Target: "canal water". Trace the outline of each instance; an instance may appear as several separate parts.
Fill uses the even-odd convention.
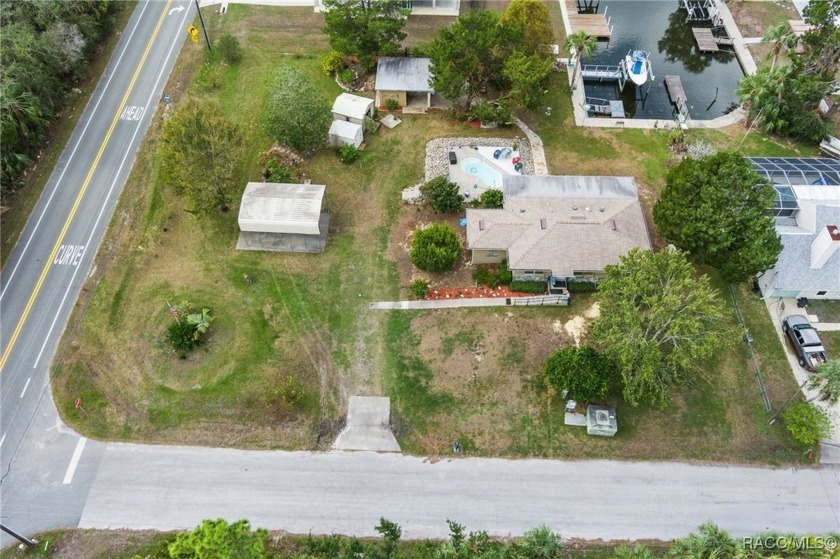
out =
[[[588,59],[584,59],[583,64],[597,64],[618,65],[631,49],[649,51],[655,80],[639,87],[628,81],[622,94],[616,83],[585,81],[586,96],[607,99],[623,99],[628,118],[673,119],[673,108],[664,85],[665,75],[679,75],[688,99],[690,117],[694,119],[713,119],[729,112],[737,101],[736,86],[743,73],[735,54],[730,50],[713,53],[700,53],[691,31],[691,27],[711,27],[709,22],[688,22],[686,10],[675,0],[601,0],[599,12],[611,17],[613,32],[610,41],[600,41],[597,51]]]

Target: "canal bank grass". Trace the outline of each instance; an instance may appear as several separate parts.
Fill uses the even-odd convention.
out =
[[[48,181],[58,159],[65,148],[108,63],[137,4],[137,0],[129,0],[120,4],[120,10],[114,17],[113,31],[105,40],[90,62],[85,79],[75,85],[80,93],[69,96],[62,112],[57,116],[45,136],[44,146],[35,164],[30,168],[22,186],[14,194],[5,196],[2,205],[6,210],[2,212],[0,223],[0,267],[4,264],[21,233]]]
[[[385,394],[393,399],[395,429],[407,451],[445,453],[456,436],[467,453],[486,455],[692,459],[781,463],[791,460],[779,431],[762,432],[752,408],[758,406],[742,353],[734,350],[718,357],[695,383],[678,393],[671,411],[620,409],[620,436],[611,440],[595,439],[563,426],[562,401],[547,397],[539,372],[546,356],[557,347],[573,343],[565,324],[591,307],[581,295],[570,308],[449,311],[442,313],[369,312],[367,302],[397,298],[400,288],[396,265],[387,255],[391,229],[403,211],[398,191],[422,180],[426,141],[442,136],[499,135],[500,131],[469,129],[438,113],[423,116],[403,115],[402,125],[370,136],[360,161],[348,167],[329,150],[307,160],[304,170],[314,184],[327,184],[326,204],[333,217],[326,252],[314,256],[235,251],[237,203],[229,212],[199,219],[183,211],[183,204],[157,177],[156,145],[162,116],[158,114],[140,152],[87,285],[60,346],[53,372],[54,398],[64,419],[80,432],[101,439],[259,448],[314,449],[328,446],[341,424],[348,395]],[[249,127],[249,150],[235,201],[248,180],[260,180],[259,157],[271,144],[260,125],[274,70],[279,64],[297,67],[332,96],[339,90],[320,69],[320,54],[328,49],[319,18],[309,10],[232,5],[226,15],[205,14],[214,36],[227,31],[239,37],[245,53],[241,63],[220,69],[220,87],[199,90],[195,76],[204,59],[203,50],[188,44],[181,53],[166,90],[176,105],[192,94],[218,98],[226,115]],[[664,132],[575,129],[566,123],[571,112],[567,89],[551,92],[555,114],[542,120],[526,114],[546,142],[552,173],[633,174],[653,197],[662,181],[669,156]],[[165,343],[166,327],[173,321],[166,306],[186,299],[211,309],[216,318],[205,345],[183,359]],[[678,416],[677,428],[665,432],[671,413]],[[610,398],[619,402],[618,385]]]

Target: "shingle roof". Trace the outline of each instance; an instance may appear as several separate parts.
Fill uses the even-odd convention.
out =
[[[434,91],[430,83],[430,58],[380,57],[377,62],[376,85],[376,90],[385,91],[428,92]]]
[[[836,251],[820,269],[811,269],[811,245],[818,234],[824,230],[827,225],[840,225],[840,199],[831,204],[818,204],[814,209],[814,231],[802,227],[776,226],[783,245],[783,249],[776,264],[773,281],[773,288],[778,291],[840,291],[840,250]]]
[[[469,249],[506,250],[509,269],[528,269],[551,270],[554,275],[562,276],[587,271],[602,271],[607,264],[617,263],[619,257],[633,248],[650,249],[651,245],[643,211],[638,200],[634,179],[629,177],[504,176],[504,209],[492,210],[467,209],[467,243]]]

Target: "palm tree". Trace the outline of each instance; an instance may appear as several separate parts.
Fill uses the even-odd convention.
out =
[[[791,49],[796,46],[798,39],[787,22],[783,22],[777,25],[769,27],[761,42],[773,43],[773,47],[770,53],[768,53],[768,57],[772,56],[771,73],[774,70],[779,56],[783,48]]]
[[[637,543],[634,547],[626,546],[620,546],[614,550],[611,559],[654,559],[653,553],[643,545]]]
[[[809,388],[819,390],[820,394],[819,398],[833,405],[840,401],[840,360],[835,359],[828,361],[817,366],[812,373],[808,382]]]
[[[707,522],[699,526],[697,534],[692,533],[686,538],[673,541],[667,557],[675,559],[728,559],[734,556],[737,549],[737,545],[728,532],[723,530],[713,523]]]
[[[597,38],[588,34],[582,30],[568,36],[564,46],[575,58],[575,69],[573,72],[572,86],[574,87],[576,80],[578,68],[583,58],[589,58],[595,51],[597,47]]]

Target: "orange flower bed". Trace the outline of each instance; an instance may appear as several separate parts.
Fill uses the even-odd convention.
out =
[[[475,286],[463,288],[430,288],[427,293],[427,299],[432,300],[452,299],[461,298],[501,298],[531,296],[531,294],[517,292],[513,292],[506,286],[500,286],[494,289],[486,286]]]

